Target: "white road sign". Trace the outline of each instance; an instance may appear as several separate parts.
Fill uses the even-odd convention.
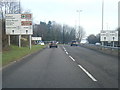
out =
[[[102,41],[108,41],[109,42],[114,41],[118,41],[118,31],[112,30],[103,30],[102,32],[101,30],[100,39]]]
[[[32,23],[32,14],[6,14],[6,34],[11,35],[32,35],[33,34]]]
[[[8,35],[15,34],[20,34],[20,33],[21,19],[20,14],[6,14],[6,34],[10,34]]]
[[[37,41],[38,40],[42,40],[42,37],[32,37],[32,40]]]

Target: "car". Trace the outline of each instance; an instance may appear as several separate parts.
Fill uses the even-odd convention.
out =
[[[71,44],[69,45],[74,46],[78,46],[78,42],[76,40],[72,40]]]
[[[100,43],[95,43],[95,45],[99,46],[100,45],[102,44]]]
[[[41,42],[41,45],[45,45],[44,42]]]
[[[50,48],[55,47],[57,48],[58,46],[56,41],[51,41],[49,44],[49,46]]]
[[[45,45],[45,43],[43,42],[39,42],[38,45]]]

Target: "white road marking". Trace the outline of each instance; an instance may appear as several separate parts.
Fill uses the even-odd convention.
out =
[[[77,65],[90,77],[93,81],[97,81],[91,74],[80,65]],[[72,56],[69,56],[70,59],[72,59],[72,61],[76,61],[75,60]],[[64,47],[63,48],[66,53],[67,55],[68,53]]]
[[[65,53],[68,54],[68,52]]]
[[[75,60],[73,57],[69,56],[74,62]]]
[[[65,50],[64,46],[63,49]]]
[[[65,48],[63,46],[64,51],[67,52]]]
[[[91,74],[80,65],[77,65],[90,77],[93,81],[97,81]]]

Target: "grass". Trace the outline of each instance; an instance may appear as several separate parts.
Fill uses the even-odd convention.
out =
[[[2,66],[2,52],[0,52],[0,69]]]
[[[6,51],[5,50],[2,54],[2,66],[9,64],[9,63],[19,59],[27,55],[42,49],[46,46],[36,45],[32,45],[32,47],[30,51],[29,47],[23,47],[19,48],[18,46],[11,45],[10,48],[10,50]]]

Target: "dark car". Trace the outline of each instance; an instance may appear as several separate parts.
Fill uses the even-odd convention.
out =
[[[74,39],[71,43],[71,46],[78,46],[78,42],[75,40]]]
[[[57,49],[58,46],[56,41],[51,41],[49,44],[50,49],[52,47],[56,47]]]

